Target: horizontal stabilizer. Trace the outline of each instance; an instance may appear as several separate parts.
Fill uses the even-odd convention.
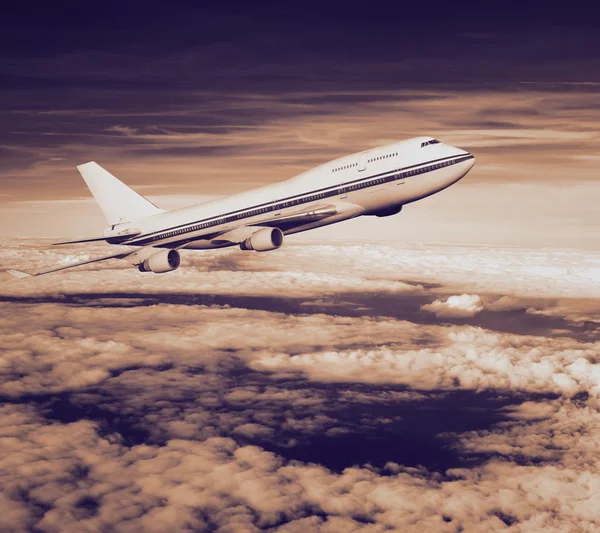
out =
[[[25,272],[20,271],[16,270],[7,270],[8,273],[17,278],[22,279],[32,277],[32,275]]]

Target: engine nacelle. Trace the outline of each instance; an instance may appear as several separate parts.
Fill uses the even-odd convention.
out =
[[[244,250],[267,251],[277,249],[283,244],[284,236],[283,232],[278,228],[264,228],[254,233],[240,244],[240,248]]]
[[[403,206],[402,205],[398,206],[395,206],[386,208],[376,211],[370,214],[374,215],[378,217],[384,217],[391,216],[397,214],[401,211]]]
[[[175,250],[163,250],[152,255],[138,266],[139,272],[147,272],[162,273],[172,271],[179,267],[181,260],[179,252]]]

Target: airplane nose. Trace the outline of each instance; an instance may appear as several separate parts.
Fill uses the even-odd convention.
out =
[[[462,167],[461,170],[462,176],[460,177],[464,177],[473,167],[475,163],[475,157],[471,154],[469,152],[465,152],[465,158],[460,166]]]
[[[475,158],[472,154],[468,153],[468,154],[472,158],[467,161],[468,165],[468,167],[467,172],[471,170],[473,167],[475,163]]]
[[[462,179],[473,167],[475,163],[475,157],[470,153],[465,151],[461,151],[458,155],[462,156],[460,162],[456,166],[456,170],[453,176],[449,180],[446,186],[453,184]]]

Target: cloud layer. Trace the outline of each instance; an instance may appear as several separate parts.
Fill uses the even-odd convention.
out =
[[[92,530],[147,531],[423,531],[593,531],[600,528],[597,436],[600,389],[600,310],[595,299],[580,297],[595,265],[549,252],[543,255],[525,251],[335,245],[294,249],[276,259],[234,252],[196,256],[176,275],[145,277],[130,269],[103,265],[72,273],[18,283],[5,280],[0,287],[0,398],[0,525],[3,530],[73,531]],[[57,252],[35,242],[3,242],[4,269],[22,261],[57,260]],[[570,269],[572,277],[560,278],[561,269]],[[471,282],[477,268],[486,274]]]
[[[444,283],[446,295],[440,300],[459,295],[467,286],[474,297],[481,296],[485,306],[498,310],[521,306],[524,296],[535,304],[534,299],[565,298],[589,300],[600,297],[600,253],[592,251],[562,250],[537,250],[473,246],[372,244],[363,242],[314,244],[309,236],[296,240],[290,239],[281,249],[265,254],[242,252],[236,248],[212,251],[182,251],[182,268],[165,276],[140,276],[137,270],[118,260],[82,267],[56,275],[45,276],[31,281],[16,283],[7,275],[0,278],[0,288],[3,294],[16,296],[61,293],[125,292],[127,286],[135,287],[135,292],[186,293],[208,292],[218,294],[314,297],[332,293],[367,292],[382,294],[418,293],[423,290],[419,282]],[[115,248],[103,244],[66,247],[51,247],[51,240],[6,239],[1,242],[4,268],[34,272],[52,268],[69,258],[85,255],[100,257],[114,252]],[[485,293],[498,294],[492,298],[485,299]],[[522,299],[509,300],[511,295]]]

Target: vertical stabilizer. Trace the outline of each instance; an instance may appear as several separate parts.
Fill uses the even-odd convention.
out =
[[[89,162],[77,167],[86,183],[103,212],[110,225],[130,222],[163,212],[162,210],[119,180],[95,162]]]

